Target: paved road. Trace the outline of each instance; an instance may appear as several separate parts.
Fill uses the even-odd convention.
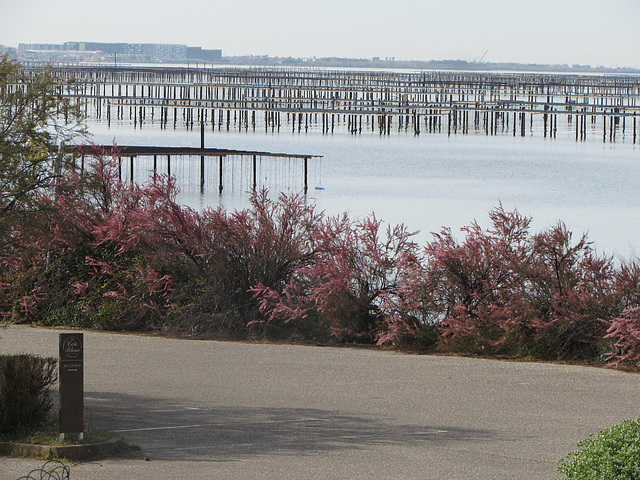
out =
[[[85,334],[85,418],[97,426],[116,430],[143,448],[144,454],[72,465],[71,479],[246,479],[253,478],[276,479],[557,479],[556,463],[590,433],[639,415],[640,375],[586,367],[413,355],[357,349],[196,341],[89,332]],[[18,326],[0,329],[0,353],[28,352],[57,357],[59,331]],[[0,479],[14,479],[41,465],[42,461],[0,458]]]

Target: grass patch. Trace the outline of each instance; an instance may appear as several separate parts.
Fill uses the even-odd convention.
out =
[[[71,445],[101,443],[106,442],[118,436],[109,430],[86,425],[82,442],[79,439],[79,434],[65,434],[64,440],[60,441],[59,423],[57,417],[50,416],[41,428],[36,431],[27,433],[23,432],[10,435],[0,435],[0,441],[18,443],[32,444],[54,446],[67,446]]]
[[[29,432],[19,432],[12,434],[0,435],[0,440],[8,442],[57,446],[75,445],[79,443],[79,434],[66,434],[64,441],[60,441],[59,423],[55,417],[49,417],[42,427],[35,431]],[[84,434],[84,439],[82,443],[98,443],[114,437],[107,431],[90,427],[87,428]]]
[[[89,426],[85,427],[84,437],[81,442],[78,434],[65,434],[64,440],[60,441],[58,421],[48,416],[46,424],[39,429],[30,433],[7,435],[0,436],[0,454],[10,456],[36,458],[44,460],[71,461],[81,461],[92,460],[111,456],[138,455],[141,449],[108,430]]]

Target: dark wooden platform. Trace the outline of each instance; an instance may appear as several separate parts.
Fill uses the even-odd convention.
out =
[[[158,156],[167,156],[168,174],[171,175],[171,157],[182,156],[200,157],[200,184],[201,192],[204,188],[205,170],[205,157],[218,157],[219,181],[218,185],[219,191],[223,191],[223,183],[222,179],[223,171],[222,159],[229,156],[252,157],[253,161],[253,187],[255,191],[257,184],[257,169],[256,165],[257,157],[270,157],[299,159],[303,162],[304,174],[304,181],[303,190],[306,195],[308,188],[308,160],[312,158],[322,158],[318,155],[282,153],[259,151],[252,151],[212,148],[190,147],[144,146],[134,146],[128,145],[124,146],[85,144],[87,145],[65,145],[65,152],[75,154],[83,157],[100,155],[106,153],[116,152],[120,158],[125,157],[130,158],[130,178],[133,178],[134,160],[137,157],[145,156],[154,158],[154,173],[156,169]]]

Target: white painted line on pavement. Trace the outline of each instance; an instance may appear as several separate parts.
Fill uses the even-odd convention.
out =
[[[147,427],[132,429],[124,429],[114,430],[115,433],[125,433],[149,431],[168,430],[209,427],[220,426],[247,425],[261,425],[276,424],[291,423],[314,422],[326,422],[330,421],[326,419],[310,418],[304,418],[302,419],[279,420],[269,421],[245,422],[222,422],[207,424],[179,425],[154,427]]]

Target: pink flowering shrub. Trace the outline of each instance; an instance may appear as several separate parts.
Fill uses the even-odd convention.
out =
[[[157,326],[169,305],[167,294],[170,288],[169,278],[156,271],[145,252],[126,236],[119,237],[112,228],[117,221],[126,222],[129,216],[145,211],[145,192],[138,187],[125,188],[117,179],[117,159],[104,153],[88,165],[87,171],[82,174],[71,172],[61,179],[54,194],[37,196],[38,208],[28,220],[15,226],[11,231],[13,247],[4,249],[1,259],[5,272],[3,283],[10,285],[11,299],[5,303],[4,316],[14,321],[38,321],[48,324],[65,324],[111,329],[137,329],[146,326]]]
[[[314,253],[313,233],[323,218],[302,197],[281,195],[277,201],[270,199],[265,191],[252,194],[250,208],[230,213],[221,208],[205,210],[198,218],[198,229],[194,229],[191,241],[196,248],[190,247],[185,254],[189,261],[181,263],[184,271],[174,273],[174,281],[181,285],[181,290],[175,298],[177,303],[171,314],[175,327],[195,332],[208,331],[231,336],[246,335],[251,331],[270,330],[272,334],[280,335],[263,321],[252,291],[253,286],[259,285],[276,290],[282,289],[296,269],[310,261]],[[188,237],[181,235],[174,240],[176,244]]]
[[[426,246],[428,279],[432,287],[425,290],[441,316],[440,326],[443,340],[464,350],[534,356],[548,358],[593,358],[599,356],[606,345],[601,318],[608,318],[615,310],[618,303],[615,293],[613,265],[611,259],[596,257],[584,235],[575,245],[571,243],[571,234],[562,223],[535,235],[529,233],[530,219],[515,212],[506,212],[500,207],[491,212],[492,228],[484,230],[476,223],[462,229],[466,236],[460,244],[449,229],[444,229]]]
[[[223,207],[198,212],[177,203],[174,179],[158,176],[141,185],[125,185],[118,180],[118,158],[116,150],[97,155],[81,172],[67,171],[54,190],[34,196],[28,210],[4,219],[0,247],[0,315],[3,320],[118,330],[152,329],[239,338],[257,335],[268,337],[386,343],[471,352],[563,359],[608,359],[615,364],[640,362],[640,262],[635,260],[616,265],[612,258],[596,254],[585,235],[575,241],[563,222],[536,234],[530,232],[531,219],[499,207],[490,212],[490,227],[484,230],[476,221],[462,229],[460,241],[445,227],[421,248],[405,225],[385,227],[373,214],[356,222],[347,216],[327,217],[297,195],[270,198],[267,191],[253,192],[249,208],[228,213]]]
[[[532,257],[527,269],[528,299],[534,313],[531,323],[536,330],[534,354],[547,357],[576,358],[599,358],[609,342],[603,341],[604,330],[601,318],[608,318],[617,311],[619,305],[615,282],[615,272],[611,258],[596,255],[584,234],[574,245],[571,241],[572,234],[560,223],[554,227],[534,236],[532,240]]]
[[[418,245],[411,240],[412,234],[403,225],[380,232],[382,223],[374,217],[367,217],[360,223],[355,223],[345,215],[328,219],[317,226],[313,234],[314,254],[307,262],[294,271],[290,281],[280,289],[261,283],[252,288],[267,322],[295,323],[310,318],[339,339],[367,342],[377,341],[381,343],[415,331],[419,323],[405,313],[401,297],[403,293],[402,285],[408,280],[410,270],[418,265]]]
[[[607,329],[605,337],[614,343],[608,355],[608,359],[613,365],[617,366],[623,363],[630,363],[640,366],[640,263],[636,258],[633,262],[624,262],[616,273],[616,288],[619,298],[621,313],[610,317],[605,317],[603,321]]]
[[[608,357],[615,366],[628,362],[640,366],[640,307],[634,307],[624,311],[621,316],[611,318],[608,322],[608,328],[605,337],[613,339],[615,342],[613,348]]]
[[[505,212],[501,207],[489,213],[493,224],[493,229],[485,231],[476,222],[461,230],[466,234],[463,243],[458,243],[450,229],[444,229],[426,246],[428,275],[432,288],[425,289],[440,316],[442,337],[446,342],[459,344],[463,349],[500,351],[509,344],[529,334],[526,320],[530,313],[523,294],[522,269],[530,257],[528,230],[531,219],[520,216],[516,211],[512,214]]]
[[[68,324],[87,327],[130,330],[156,328],[194,333],[213,332],[219,334],[246,335],[260,316],[249,287],[258,284],[278,288],[288,280],[293,270],[310,258],[313,241],[310,235],[321,217],[301,197],[283,195],[276,201],[269,199],[266,191],[254,193],[250,209],[229,213],[222,209],[208,209],[200,213],[175,203],[176,188],[173,179],[155,176],[145,185],[124,185],[118,179],[118,158],[116,150],[111,157],[105,151],[89,163],[83,173],[70,172],[60,181],[55,195],[38,197],[38,210],[30,221],[14,225],[12,247],[3,249],[1,259],[4,268],[0,286],[6,294],[0,304],[3,316],[14,321],[37,321],[47,324]]]

